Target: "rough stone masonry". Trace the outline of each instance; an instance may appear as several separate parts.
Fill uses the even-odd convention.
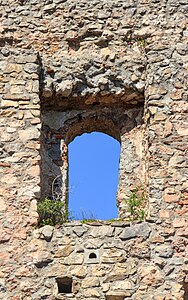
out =
[[[1,260],[0,277],[0,298],[4,300],[81,299],[121,300],[125,299],[142,300],[188,300],[188,138],[188,0],[91,0],[0,0],[0,202],[0,216],[1,220],[0,237],[0,256]],[[67,194],[68,186],[68,145],[77,136],[83,132],[101,131],[110,135],[121,142],[121,148],[117,202],[121,222],[97,222],[90,224],[83,224],[76,221],[57,228],[46,226],[37,230],[37,201],[50,195],[52,182],[59,175],[62,179],[62,197],[68,206]],[[127,223],[127,199],[133,189],[140,186],[144,187],[147,195],[146,220],[142,223]]]

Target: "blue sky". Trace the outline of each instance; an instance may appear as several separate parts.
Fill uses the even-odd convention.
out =
[[[95,132],[88,134],[86,133],[75,138],[69,145],[69,210],[73,212],[75,219],[81,219],[83,213],[85,218],[92,218],[94,217],[98,219],[105,220],[117,217],[116,197],[118,180],[118,173],[120,149],[120,143],[109,135],[97,132]]]

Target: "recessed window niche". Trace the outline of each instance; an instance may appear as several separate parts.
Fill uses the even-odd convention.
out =
[[[85,257],[84,261],[86,264],[99,263],[99,257],[100,259],[99,254],[99,250],[85,250]]]
[[[72,278],[68,277],[58,277],[60,278],[56,278],[56,281],[58,289],[58,294],[68,294],[72,293]]]
[[[72,111],[71,114],[63,111],[42,111],[42,118],[41,141],[41,198],[49,197],[53,197],[54,193],[65,202],[65,206],[73,212],[75,209],[71,206],[71,202],[80,206],[76,209],[79,213],[73,214],[75,219],[113,219],[117,217],[124,218],[128,216],[126,199],[129,197],[131,187],[144,186],[145,176],[145,161],[143,155],[144,146],[143,141],[143,105],[141,104],[135,107],[114,106],[106,107],[94,108],[81,111]],[[107,186],[113,187],[102,173],[99,170],[96,177],[99,183],[95,183],[92,179],[94,172],[86,170],[86,180],[91,180],[91,189],[85,180],[80,181],[80,173],[75,177],[76,181],[71,183],[71,165],[75,167],[75,163],[71,163],[71,146],[76,143],[77,138],[81,139],[84,135],[92,136],[93,133],[105,135],[110,139],[113,138],[114,142],[118,145],[120,152],[117,163],[112,172],[104,167],[103,169],[109,174],[116,174],[116,182],[114,190],[109,194],[114,196],[111,202],[107,193],[103,195],[100,203],[100,210],[96,212],[96,202],[99,198],[97,192],[101,194],[106,190],[102,187],[98,184],[107,182]],[[93,143],[93,147],[90,151],[84,148],[86,154],[94,152],[92,158],[87,161],[88,168],[95,157],[97,152],[105,159],[108,157],[113,157],[110,151],[109,146],[103,157],[101,154],[101,141]],[[110,211],[109,202],[114,206],[117,212],[115,216],[101,216],[101,211]],[[83,198],[82,194],[75,190],[81,187],[82,182],[84,194],[88,187],[85,203],[89,206],[83,206],[81,202]],[[77,153],[76,164],[81,160],[82,151],[76,148]],[[77,170],[83,173],[83,163]],[[80,213],[86,212],[86,216],[79,218]],[[113,159],[106,166],[111,167]],[[73,200],[70,199],[75,195],[78,195]],[[94,167],[101,166],[98,162]],[[105,209],[101,206],[105,203]],[[86,146],[92,144],[89,142]],[[94,195],[94,199],[90,196]],[[108,203],[105,202],[107,198]],[[72,172],[76,175],[75,171]]]
[[[122,300],[126,299],[126,293],[119,291],[120,292],[116,291],[112,292],[113,291],[109,292],[108,293],[105,298],[107,300]]]
[[[89,259],[93,259],[97,258],[97,257],[96,253],[93,253],[93,252],[89,254]]]

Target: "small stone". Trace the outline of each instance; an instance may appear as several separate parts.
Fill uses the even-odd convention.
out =
[[[175,203],[179,201],[179,196],[175,194],[165,194],[164,197],[164,201],[168,203]]]
[[[178,134],[181,136],[187,136],[188,134],[188,123],[187,122],[184,124],[178,124],[178,122],[175,126],[176,129]]]
[[[175,220],[174,218],[173,225],[175,228],[185,227],[188,227],[187,224],[186,220],[184,219],[186,218],[176,218]]]
[[[164,133],[164,137],[166,137],[170,135],[172,131],[173,127],[172,123],[168,121],[165,123]]]
[[[56,7],[54,3],[53,4],[49,4],[44,6],[43,8],[43,12],[46,13],[52,13],[56,8]]]
[[[84,278],[87,274],[87,267],[85,266],[76,266],[72,268],[71,274],[74,276],[76,276],[80,278]]]
[[[54,3],[57,4],[63,3],[67,1],[68,0],[53,0]]]
[[[143,243],[137,242],[136,243],[133,247],[132,246],[131,253],[133,257],[144,258],[148,258],[149,260],[150,256],[150,247],[148,243],[146,242],[141,242]]]
[[[120,236],[121,239],[124,240],[130,239],[136,237],[137,235],[135,228],[128,227],[124,229]]]
[[[47,265],[48,264],[53,261],[53,259],[50,253],[46,251],[42,250],[40,251],[39,251],[35,254],[33,258],[33,262],[38,268],[42,268],[42,267]]]
[[[57,257],[66,257],[70,255],[73,251],[74,250],[72,246],[71,245],[67,245],[63,247],[60,247],[57,251],[54,256]]]
[[[6,209],[6,204],[3,198],[1,196],[0,199],[0,211],[5,211]]]
[[[159,213],[159,217],[162,218],[170,218],[170,211],[166,210],[160,210]]]
[[[99,278],[97,277],[89,277],[88,275],[88,277],[82,280],[82,287],[83,289],[91,287],[95,287],[99,286],[100,282],[99,283]]]
[[[136,89],[138,89],[138,91],[142,91],[140,92],[144,91],[145,85],[145,83],[143,82],[139,82],[135,84]]]
[[[7,291],[6,290],[6,286],[5,279],[1,278],[0,279],[0,293],[3,292]]]
[[[187,238],[188,236],[188,228],[183,228],[185,227],[178,229],[176,232],[178,236],[182,236]]]
[[[49,225],[45,225],[45,226],[41,228],[41,233],[44,238],[46,241],[50,241],[53,235],[54,227]]]
[[[13,107],[16,108],[20,105],[19,104],[17,101],[6,100],[2,100],[1,103],[1,108]]]
[[[65,259],[64,263],[68,265],[82,265],[84,260],[84,254],[82,253],[72,253]]]
[[[101,263],[110,263],[114,264],[120,262],[124,262],[126,258],[126,254],[125,252],[121,250],[117,250],[115,251],[114,249],[110,249],[110,250],[105,251],[101,257]]]
[[[0,242],[1,244],[6,242],[10,240],[11,236],[11,235],[6,232],[5,229],[0,229]]]
[[[20,139],[23,143],[29,140],[37,140],[39,137],[40,132],[34,127],[33,128],[29,128],[24,130],[20,130],[19,133],[19,137]]]
[[[104,225],[102,226],[98,227],[100,228],[96,227],[91,228],[90,233],[91,236],[95,237],[99,237],[108,236],[108,237],[113,235],[114,229],[114,228],[110,226],[106,226]]]
[[[168,245],[157,245],[155,248],[156,253],[161,257],[168,258],[172,256],[173,254],[173,250],[172,246]]]
[[[9,133],[13,133],[17,131],[17,129],[16,128],[8,127],[7,126],[6,131]]]
[[[22,66],[18,64],[14,64],[10,63],[11,64],[8,64],[4,72],[6,73],[10,73],[14,72],[19,73],[22,71]]]
[[[19,104],[27,105],[29,101],[31,96],[27,93],[19,92],[21,93],[8,93],[3,95],[3,98],[6,100],[12,100],[16,102],[17,101],[19,101]]]
[[[90,299],[94,299],[92,298],[97,299],[95,298],[99,299],[100,297],[100,293],[94,288],[89,288],[85,290],[83,291],[85,291],[84,294],[84,299],[89,298]]]
[[[174,89],[171,94],[171,96],[170,94],[171,99],[176,100],[181,100],[182,98],[183,91],[180,89]]]
[[[113,282],[113,286],[112,289],[115,290],[131,290],[133,286],[131,282],[128,280],[122,280],[124,281],[119,281]]]
[[[156,233],[152,233],[151,237],[150,238],[150,242],[153,243],[164,243],[165,240],[164,237],[163,238],[160,234]]]
[[[24,117],[24,112],[21,110],[19,110],[17,114],[17,116],[18,120],[22,120]]]
[[[151,229],[148,224],[149,223],[143,222],[143,223],[135,225],[135,228],[136,234],[139,238],[140,236],[146,238],[148,237],[151,231]]]
[[[40,124],[41,120],[40,122],[40,118],[34,118],[31,120],[31,124],[34,125]]]
[[[39,117],[40,115],[40,110],[30,110],[30,113],[35,117]]]
[[[162,121],[166,119],[167,118],[166,114],[162,113],[163,112],[159,112],[154,115],[154,120],[157,121]]]
[[[47,77],[44,82],[44,86],[42,92],[42,96],[48,98],[50,98],[53,94],[53,81],[52,79]]]
[[[36,166],[33,166],[27,169],[26,172],[26,173],[32,177],[40,176],[40,168],[37,164]]]
[[[37,64],[31,63],[26,63],[24,66],[24,70],[29,73],[38,73],[39,67]]]
[[[139,77],[138,79],[138,75],[137,77],[134,73],[131,77],[131,79],[134,83],[134,81],[138,81]]]
[[[73,86],[72,81],[68,80],[64,80],[66,81],[63,81],[60,83],[56,85],[56,91],[57,95],[59,95],[63,97],[67,97],[70,96],[71,92],[72,94]]]
[[[25,87],[21,85],[12,85],[10,88],[10,93],[13,94],[21,94],[25,92]]]
[[[163,284],[164,280],[164,276],[163,275],[158,267],[152,264],[147,263],[143,263],[141,267],[139,267],[138,272],[138,274],[140,274],[141,283],[143,283],[149,286],[157,287]]]
[[[109,300],[119,300],[130,299],[125,297],[130,297],[132,293],[128,292],[130,291],[112,290],[111,292],[111,290],[107,292],[106,295],[106,299]]]
[[[88,228],[82,226],[81,228],[81,226],[77,226],[76,228],[76,225],[73,229],[73,232],[79,237],[81,237],[84,233],[88,231]]]

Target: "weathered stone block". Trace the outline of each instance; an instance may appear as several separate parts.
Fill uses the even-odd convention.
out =
[[[120,236],[121,239],[123,240],[132,239],[130,238],[135,238],[137,235],[136,229],[133,227],[127,227],[126,229],[125,227],[121,235]]]
[[[56,91],[57,95],[64,97],[66,97],[70,96],[71,92],[72,94],[73,85],[72,81],[68,80],[64,80],[66,81],[63,81],[57,85],[56,86]]]
[[[54,227],[49,225],[44,225],[46,226],[42,227],[40,231],[42,236],[46,241],[50,241],[53,235]]]
[[[20,130],[19,132],[19,136],[20,140],[24,143],[30,140],[37,140],[39,137],[39,132],[34,126],[33,128],[29,128],[25,130]]]

